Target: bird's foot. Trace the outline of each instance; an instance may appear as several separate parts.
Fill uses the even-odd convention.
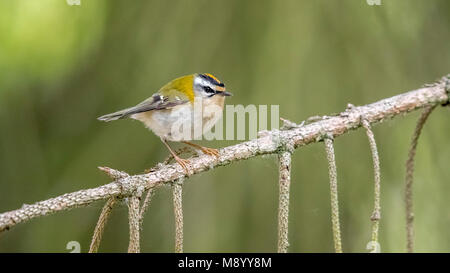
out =
[[[200,148],[203,153],[209,155],[217,157],[219,157],[219,153],[218,149],[210,148],[201,146]]]
[[[189,160],[184,159],[177,156],[174,156],[174,158],[177,162],[184,170],[187,175],[190,175],[191,172],[189,168],[188,169],[189,161]]]

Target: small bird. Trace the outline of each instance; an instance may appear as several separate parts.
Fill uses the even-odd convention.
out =
[[[154,132],[161,140],[175,159],[189,175],[188,161],[179,157],[169,146],[168,141],[173,141],[182,142],[201,150],[204,154],[219,156],[218,150],[206,147],[189,142],[190,140],[197,139],[214,126],[222,115],[224,105],[225,97],[233,95],[226,91],[224,84],[211,74],[207,73],[201,74],[193,74],[180,77],[173,80],[165,85],[157,92],[147,99],[132,107],[99,117],[98,120],[107,122],[128,117],[143,122],[146,127]]]

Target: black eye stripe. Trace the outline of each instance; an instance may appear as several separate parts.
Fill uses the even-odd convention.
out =
[[[204,91],[208,93],[215,93],[215,89],[214,91],[212,88],[208,86],[204,86]]]

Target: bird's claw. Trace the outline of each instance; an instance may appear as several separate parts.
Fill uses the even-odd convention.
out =
[[[178,157],[174,157],[174,158],[177,162],[184,170],[187,175],[191,175],[189,174],[191,173],[189,167],[188,169],[189,161],[189,160],[184,159],[177,156]]]
[[[201,149],[204,154],[210,155],[212,156],[219,157],[219,151],[217,149],[205,147],[201,147],[203,148]]]

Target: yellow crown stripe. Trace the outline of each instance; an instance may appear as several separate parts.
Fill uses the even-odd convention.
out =
[[[209,73],[205,73],[204,75],[206,75],[212,78],[218,82],[219,84],[222,82],[213,75]]]

